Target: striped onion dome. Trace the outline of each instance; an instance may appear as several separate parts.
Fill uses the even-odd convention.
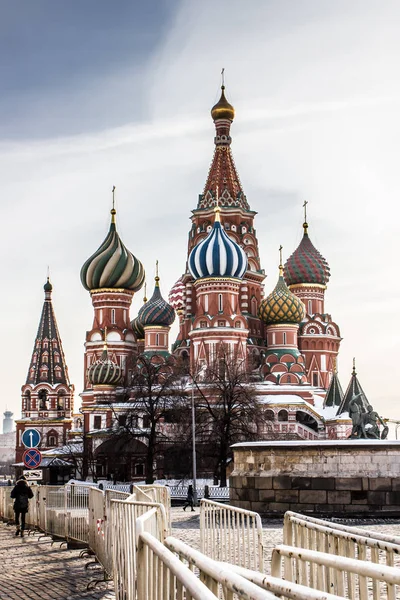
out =
[[[283,269],[280,265],[280,272],[278,281],[275,288],[260,304],[258,312],[258,316],[266,325],[277,324],[298,324],[305,318],[305,307],[302,301],[294,294],[289,290],[283,278]]]
[[[105,345],[101,358],[93,363],[88,370],[88,380],[93,385],[117,385],[122,377],[122,368],[108,357],[107,347]]]
[[[297,248],[285,263],[284,272],[284,277],[287,285],[303,284],[315,284],[326,285],[330,277],[330,269],[327,261],[313,245],[308,235],[308,225],[306,221],[303,225],[304,233],[302,240]]]
[[[152,296],[140,309],[137,317],[144,329],[147,326],[171,326],[175,319],[175,312],[173,307],[164,300],[161,294],[159,284],[158,274],[155,278],[155,288]]]
[[[169,293],[169,297],[168,298],[170,305],[174,308],[176,312],[184,310],[184,302],[185,286],[181,278],[179,278],[171,289]]]
[[[197,244],[190,253],[188,261],[188,267],[194,279],[214,277],[222,278],[237,278],[241,279],[245,274],[247,267],[247,257],[243,249],[233,240],[227,235],[220,222],[220,207],[215,207],[215,219],[213,227],[208,236]]]
[[[109,232],[105,240],[96,252],[86,261],[81,270],[81,281],[85,289],[92,290],[106,288],[116,288],[130,290],[136,292],[142,287],[145,277],[145,271],[140,261],[125,247],[120,238],[116,229],[115,218],[116,212],[114,208],[110,211],[112,216]]]
[[[145,334],[143,326],[139,319],[137,315],[131,322],[131,326],[137,340],[140,340],[145,338]]]

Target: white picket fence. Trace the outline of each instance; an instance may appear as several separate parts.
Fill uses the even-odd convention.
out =
[[[204,554],[213,559],[230,563],[256,571],[264,571],[265,567],[264,560],[263,535],[261,518],[258,513],[203,499],[200,504],[200,542],[201,550]]]

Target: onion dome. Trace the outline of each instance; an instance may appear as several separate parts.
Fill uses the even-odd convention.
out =
[[[49,277],[47,277],[47,280],[43,287],[44,291],[48,293],[51,292],[52,292],[53,287],[51,283],[50,282]]]
[[[131,327],[136,337],[136,339],[141,340],[145,338],[145,334],[143,326],[139,319],[137,315],[131,322]]]
[[[224,91],[226,86],[222,85],[221,88],[221,96],[218,102],[212,107],[211,112],[212,119],[215,121],[219,119],[228,119],[231,121],[233,121],[235,114],[234,108],[226,99]]]
[[[185,305],[184,302],[185,286],[181,278],[179,278],[170,290],[168,299],[171,306],[178,312],[183,310]]]
[[[282,258],[279,267],[279,278],[275,288],[260,304],[258,312],[258,316],[266,325],[279,324],[299,324],[304,318],[306,313],[304,304],[298,297],[289,290],[284,280],[283,275]],[[283,251],[281,246],[280,251]]]
[[[297,248],[285,263],[284,272],[284,277],[286,282],[289,286],[297,284],[313,284],[326,285],[330,277],[330,269],[327,261],[313,245],[308,235],[308,223],[305,221],[303,225],[304,233],[302,240]]]
[[[215,215],[215,219],[213,227],[208,236],[197,244],[192,250],[189,256],[188,265],[190,272],[195,279],[214,277],[222,278],[243,278],[247,268],[247,256],[243,249],[233,240],[227,235],[220,222],[220,209],[218,206],[214,209]]]
[[[112,216],[109,232],[105,240],[95,253],[86,261],[81,270],[81,281],[85,289],[89,291],[97,289],[107,288],[124,289],[136,292],[142,287],[145,277],[144,269],[140,261],[125,247],[120,238],[116,229],[115,218],[116,212],[114,208],[110,211]]]
[[[105,344],[101,358],[93,363],[88,370],[88,380],[93,385],[117,385],[122,376],[122,371],[121,367],[109,358],[106,344]]]
[[[137,317],[144,329],[147,326],[171,326],[175,319],[175,312],[173,307],[164,300],[160,292],[158,270],[158,260],[156,269],[157,273],[155,279],[155,288],[152,296],[140,309]]]

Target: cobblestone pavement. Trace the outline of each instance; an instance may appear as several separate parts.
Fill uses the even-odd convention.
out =
[[[87,592],[86,587],[89,582],[97,577],[101,579],[102,573],[101,569],[90,567],[85,571],[85,566],[92,558],[79,558],[80,550],[69,550],[64,547],[60,548],[60,543],[51,544],[50,538],[39,539],[38,535],[29,535],[25,534],[24,538],[15,536],[15,528],[0,522],[0,600],[9,600],[73,600],[84,599],[101,600],[114,600],[115,596],[113,592],[111,583],[102,583],[93,591]]]
[[[102,571],[98,568],[89,567],[86,571],[85,566],[92,558],[79,558],[80,550],[69,550],[57,543],[52,544],[49,538],[39,539],[38,535],[25,535],[23,539],[15,537],[15,528],[0,522],[0,600],[74,600],[82,599],[95,600],[116,600],[112,588],[112,582],[102,583],[93,591],[88,592],[86,587],[89,582],[97,578],[101,579]],[[172,535],[198,549],[200,548],[199,510],[183,512],[182,507],[173,507],[172,512]],[[264,537],[267,558],[269,562],[273,547],[282,542],[282,519],[263,519]],[[350,520],[347,524],[400,536],[400,520],[377,520],[367,521]]]

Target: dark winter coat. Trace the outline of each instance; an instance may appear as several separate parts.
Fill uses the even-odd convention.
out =
[[[14,512],[28,512],[29,499],[33,497],[33,493],[27,482],[24,480],[19,480],[11,492],[11,496],[14,500]]]

